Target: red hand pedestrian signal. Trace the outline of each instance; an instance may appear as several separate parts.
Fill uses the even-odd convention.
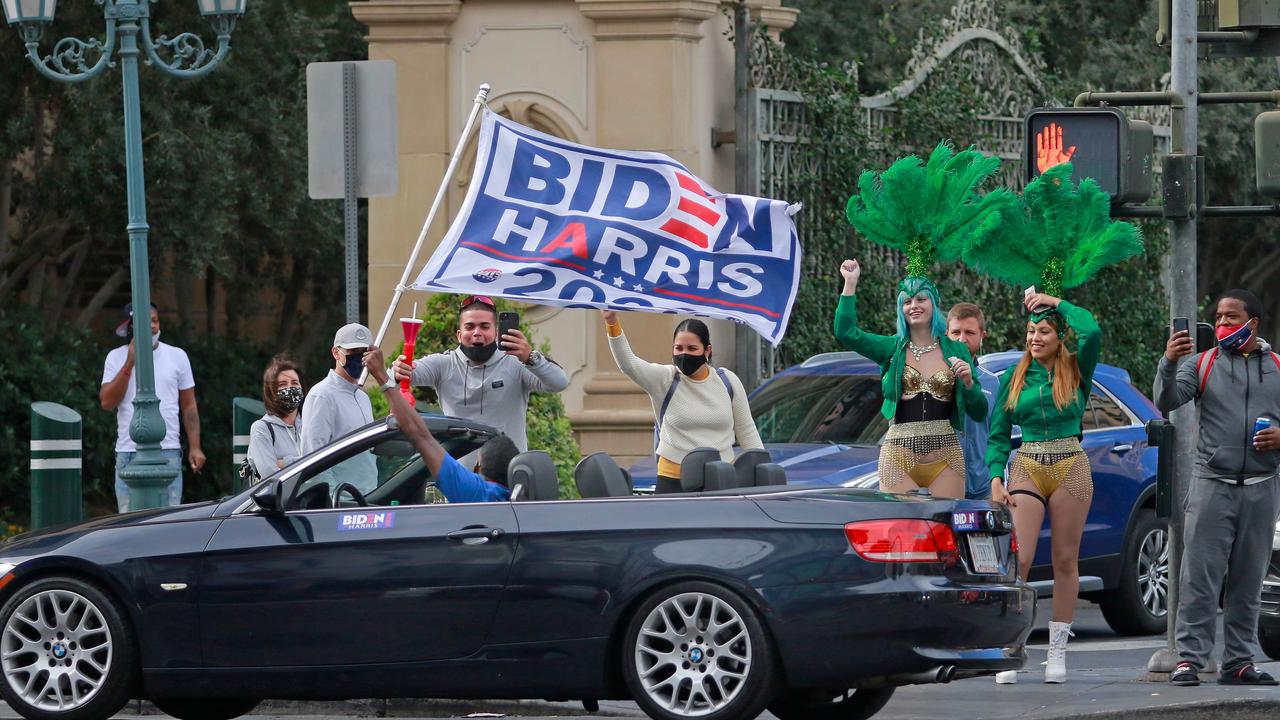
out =
[[[1056,123],[1051,123],[1036,135],[1036,145],[1037,149],[1036,162],[1039,173],[1043,173],[1052,167],[1070,161],[1077,149],[1073,144],[1069,149],[1063,150],[1063,129]]]

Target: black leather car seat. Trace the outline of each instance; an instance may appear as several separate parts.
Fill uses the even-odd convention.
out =
[[[574,474],[575,482],[580,494],[584,498],[623,497],[631,495],[631,488],[623,471],[608,453],[598,452],[582,458],[575,468]]]
[[[555,465],[549,454],[543,451],[528,451],[514,456],[508,466],[507,482],[514,501],[554,500],[558,498],[558,479]]]

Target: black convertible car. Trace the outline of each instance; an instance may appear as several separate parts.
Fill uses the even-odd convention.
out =
[[[591,708],[598,699],[632,698],[653,718],[753,718],[767,708],[783,719],[870,717],[901,684],[947,681],[1022,666],[1034,612],[1034,592],[1015,580],[1016,543],[1007,512],[989,504],[851,489],[798,490],[775,484],[726,483],[720,462],[707,464],[708,484],[723,489],[664,496],[632,496],[625,473],[604,454],[588,456],[575,471],[583,499],[557,500],[555,469],[546,453],[524,453],[511,462],[512,503],[433,504],[430,474],[392,421],[378,421],[305,458],[241,494],[219,501],[127,514],[31,533],[0,545],[0,691],[9,705],[30,720],[100,720],[134,697],[145,697],[182,720],[224,720],[248,712],[263,698],[445,697],[578,699]],[[492,429],[463,420],[426,416],[431,431],[457,457],[492,437]]]

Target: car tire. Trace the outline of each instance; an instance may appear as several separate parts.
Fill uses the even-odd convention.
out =
[[[48,577],[17,590],[0,609],[0,693],[11,708],[28,720],[99,720],[115,714],[127,703],[136,687],[138,657],[135,640],[122,607],[106,593],[94,585],[72,577]]]
[[[743,598],[719,585],[695,580],[666,586],[643,601],[628,621],[622,646],[622,672],[630,694],[648,716],[660,720],[686,720],[695,716],[703,720],[733,720],[757,717],[772,698],[778,676],[772,642],[754,610]]]
[[[1169,534],[1167,520],[1158,518],[1152,509],[1141,509],[1127,537],[1121,560],[1119,583],[1117,587],[1100,598],[1099,603],[1104,618],[1114,631],[1122,635],[1146,635],[1164,633],[1167,627]]]
[[[1258,629],[1258,634],[1259,644],[1262,650],[1271,660],[1280,661],[1280,626],[1274,626],[1268,627],[1260,625]]]
[[[255,699],[226,699],[152,698],[153,704],[165,713],[179,720],[231,720],[246,714],[253,710],[261,701]]]
[[[874,716],[887,704],[896,689],[895,687],[821,691],[787,692],[768,705],[768,710],[780,720],[865,720]]]

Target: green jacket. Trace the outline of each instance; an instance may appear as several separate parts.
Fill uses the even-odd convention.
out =
[[[895,418],[897,404],[902,394],[902,376],[905,368],[908,339],[866,332],[858,326],[855,296],[842,296],[836,310],[834,324],[836,339],[844,348],[857,352],[878,364],[881,368],[883,396],[882,415],[891,420]],[[966,389],[963,382],[956,383],[955,402],[950,420],[956,432],[962,432],[965,413],[978,422],[984,420],[988,412],[988,403],[975,376],[973,387]],[[958,357],[973,366],[973,360],[966,345],[941,336],[939,343],[944,358]]]
[[[1031,362],[1017,404],[1012,410],[1006,409],[1010,383],[1014,374],[1013,367],[1003,373],[991,420],[986,457],[990,478],[1004,478],[1006,466],[1011,450],[1011,433],[1013,424],[1020,426],[1023,442],[1038,442],[1079,436],[1082,431],[1082,417],[1087,406],[1093,377],[1099,359],[1101,346],[1101,331],[1090,312],[1063,300],[1057,309],[1078,336],[1077,360],[1081,374],[1081,380],[1075,401],[1062,410],[1057,409],[1052,396],[1052,373],[1038,362]]]

